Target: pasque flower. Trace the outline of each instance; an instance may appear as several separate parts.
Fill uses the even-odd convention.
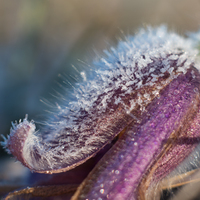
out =
[[[43,129],[37,131],[33,121],[28,121],[27,116],[22,122],[13,124],[10,134],[3,144],[9,153],[13,154],[22,164],[34,172],[43,173],[58,173],[68,171],[80,165],[92,157],[118,136],[118,140],[97,164],[77,190],[72,199],[96,199],[100,200],[109,199],[150,199],[157,198],[155,191],[162,179],[168,175],[188,157],[198,144],[198,140],[200,128],[200,74],[198,68],[197,57],[198,51],[196,47],[198,42],[193,39],[180,37],[176,34],[169,33],[164,26],[154,29],[150,28],[140,30],[134,37],[127,37],[125,41],[120,41],[116,49],[112,48],[105,52],[107,56],[94,63],[94,67],[85,75],[83,81],[77,84],[72,96],[62,106],[58,106],[58,110],[51,118]]]

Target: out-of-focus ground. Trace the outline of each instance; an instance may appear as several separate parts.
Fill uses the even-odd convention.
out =
[[[7,135],[11,126],[10,122],[23,118],[28,113],[30,119],[38,120],[43,118],[47,107],[39,100],[45,98],[53,102],[58,100],[53,98],[51,94],[56,94],[55,90],[63,92],[56,82],[62,83],[63,80],[62,76],[66,77],[72,84],[75,81],[73,77],[76,75],[76,70],[71,66],[74,65],[80,71],[95,58],[95,51],[101,54],[103,49],[107,48],[111,45],[115,46],[119,37],[123,39],[124,35],[132,34],[141,27],[148,25],[156,26],[164,23],[172,30],[182,34],[188,31],[197,31],[200,27],[200,0],[83,0],[43,0],[8,0],[6,1],[0,0],[0,134]],[[1,158],[6,156],[2,148],[0,148],[0,154]],[[0,164],[0,168],[5,164],[1,159]],[[0,176],[0,181],[7,178],[5,176]],[[68,85],[63,83],[63,87],[71,87]]]

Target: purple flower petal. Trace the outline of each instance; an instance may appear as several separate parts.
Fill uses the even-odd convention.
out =
[[[199,112],[200,94],[200,75],[198,71],[192,67],[185,75],[180,75],[160,92],[160,96],[154,99],[147,107],[146,111],[141,117],[141,123],[131,125],[117,142],[113,148],[105,155],[81,186],[75,195],[74,199],[113,199],[117,200],[126,199],[146,199],[148,196],[147,190],[149,186],[149,183],[153,184],[161,178],[166,176],[170,172],[190,153],[197,144],[198,143],[191,143],[193,144],[192,148],[187,148],[186,143],[180,148],[174,147],[173,143],[175,144],[180,135],[186,137],[191,136],[193,137],[198,136],[200,128],[200,116]],[[169,154],[164,154],[173,146],[176,150],[176,155],[172,154],[172,149]],[[154,176],[154,182],[151,181],[153,173],[157,173]],[[173,136],[173,141],[167,142]],[[160,165],[157,165],[158,160]],[[75,197],[79,194],[78,198]]]

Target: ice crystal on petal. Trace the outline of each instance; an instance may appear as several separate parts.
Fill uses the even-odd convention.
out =
[[[68,170],[82,163],[92,156],[110,141],[118,134],[125,129],[127,125],[137,120],[137,116],[142,114],[145,110],[146,106],[157,96],[161,90],[180,74],[185,74],[193,63],[197,52],[194,48],[193,40],[183,38],[173,33],[168,32],[164,26],[154,29],[148,27],[148,30],[142,29],[134,37],[130,36],[124,41],[120,41],[117,47],[105,52],[107,57],[101,58],[98,62],[94,62],[93,67],[92,76],[82,71],[83,82],[76,85],[78,89],[74,91],[74,99],[59,108],[57,114],[52,121],[47,122],[49,125],[37,132],[34,124],[26,119],[11,130],[11,134],[6,145],[15,156],[25,165],[35,171],[42,172],[48,171],[57,172]],[[21,138],[18,147],[13,144],[11,137]],[[16,153],[19,149],[21,153]]]

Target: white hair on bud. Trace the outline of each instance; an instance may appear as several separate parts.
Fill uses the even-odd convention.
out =
[[[182,73],[186,73],[187,69],[194,63],[195,57],[198,51],[194,49],[194,40],[183,38],[174,33],[169,33],[164,25],[158,28],[141,29],[137,35],[127,37],[126,41],[120,41],[116,48],[112,47],[110,52],[106,51],[107,56],[94,63],[93,69],[90,76],[86,76],[86,72],[79,73],[83,79],[82,83],[75,84],[81,90],[75,90],[71,101],[65,102],[63,106],[59,106],[58,112],[53,118],[53,122],[48,122],[50,126],[44,127],[42,131],[36,132],[32,128],[24,144],[23,157],[29,165],[37,171],[49,169],[49,170],[61,168],[60,163],[66,163],[66,166],[73,164],[86,157],[90,157],[99,147],[105,145],[108,139],[115,136],[113,129],[112,121],[106,126],[104,116],[109,112],[114,115],[115,110],[109,106],[112,102],[117,108],[121,106],[123,112],[128,115],[134,115],[131,113],[139,104],[141,111],[158,95],[163,86],[169,84],[172,79]],[[130,95],[135,91],[151,86],[155,88],[151,94],[147,92],[142,93],[138,92],[136,98],[128,100],[128,103],[123,100],[125,96]],[[11,133],[17,134],[17,130],[27,122],[27,118],[15,127]],[[164,76],[166,71],[171,75],[156,86],[157,81]],[[147,77],[145,83],[142,81]],[[100,129],[103,133],[99,133]]]

